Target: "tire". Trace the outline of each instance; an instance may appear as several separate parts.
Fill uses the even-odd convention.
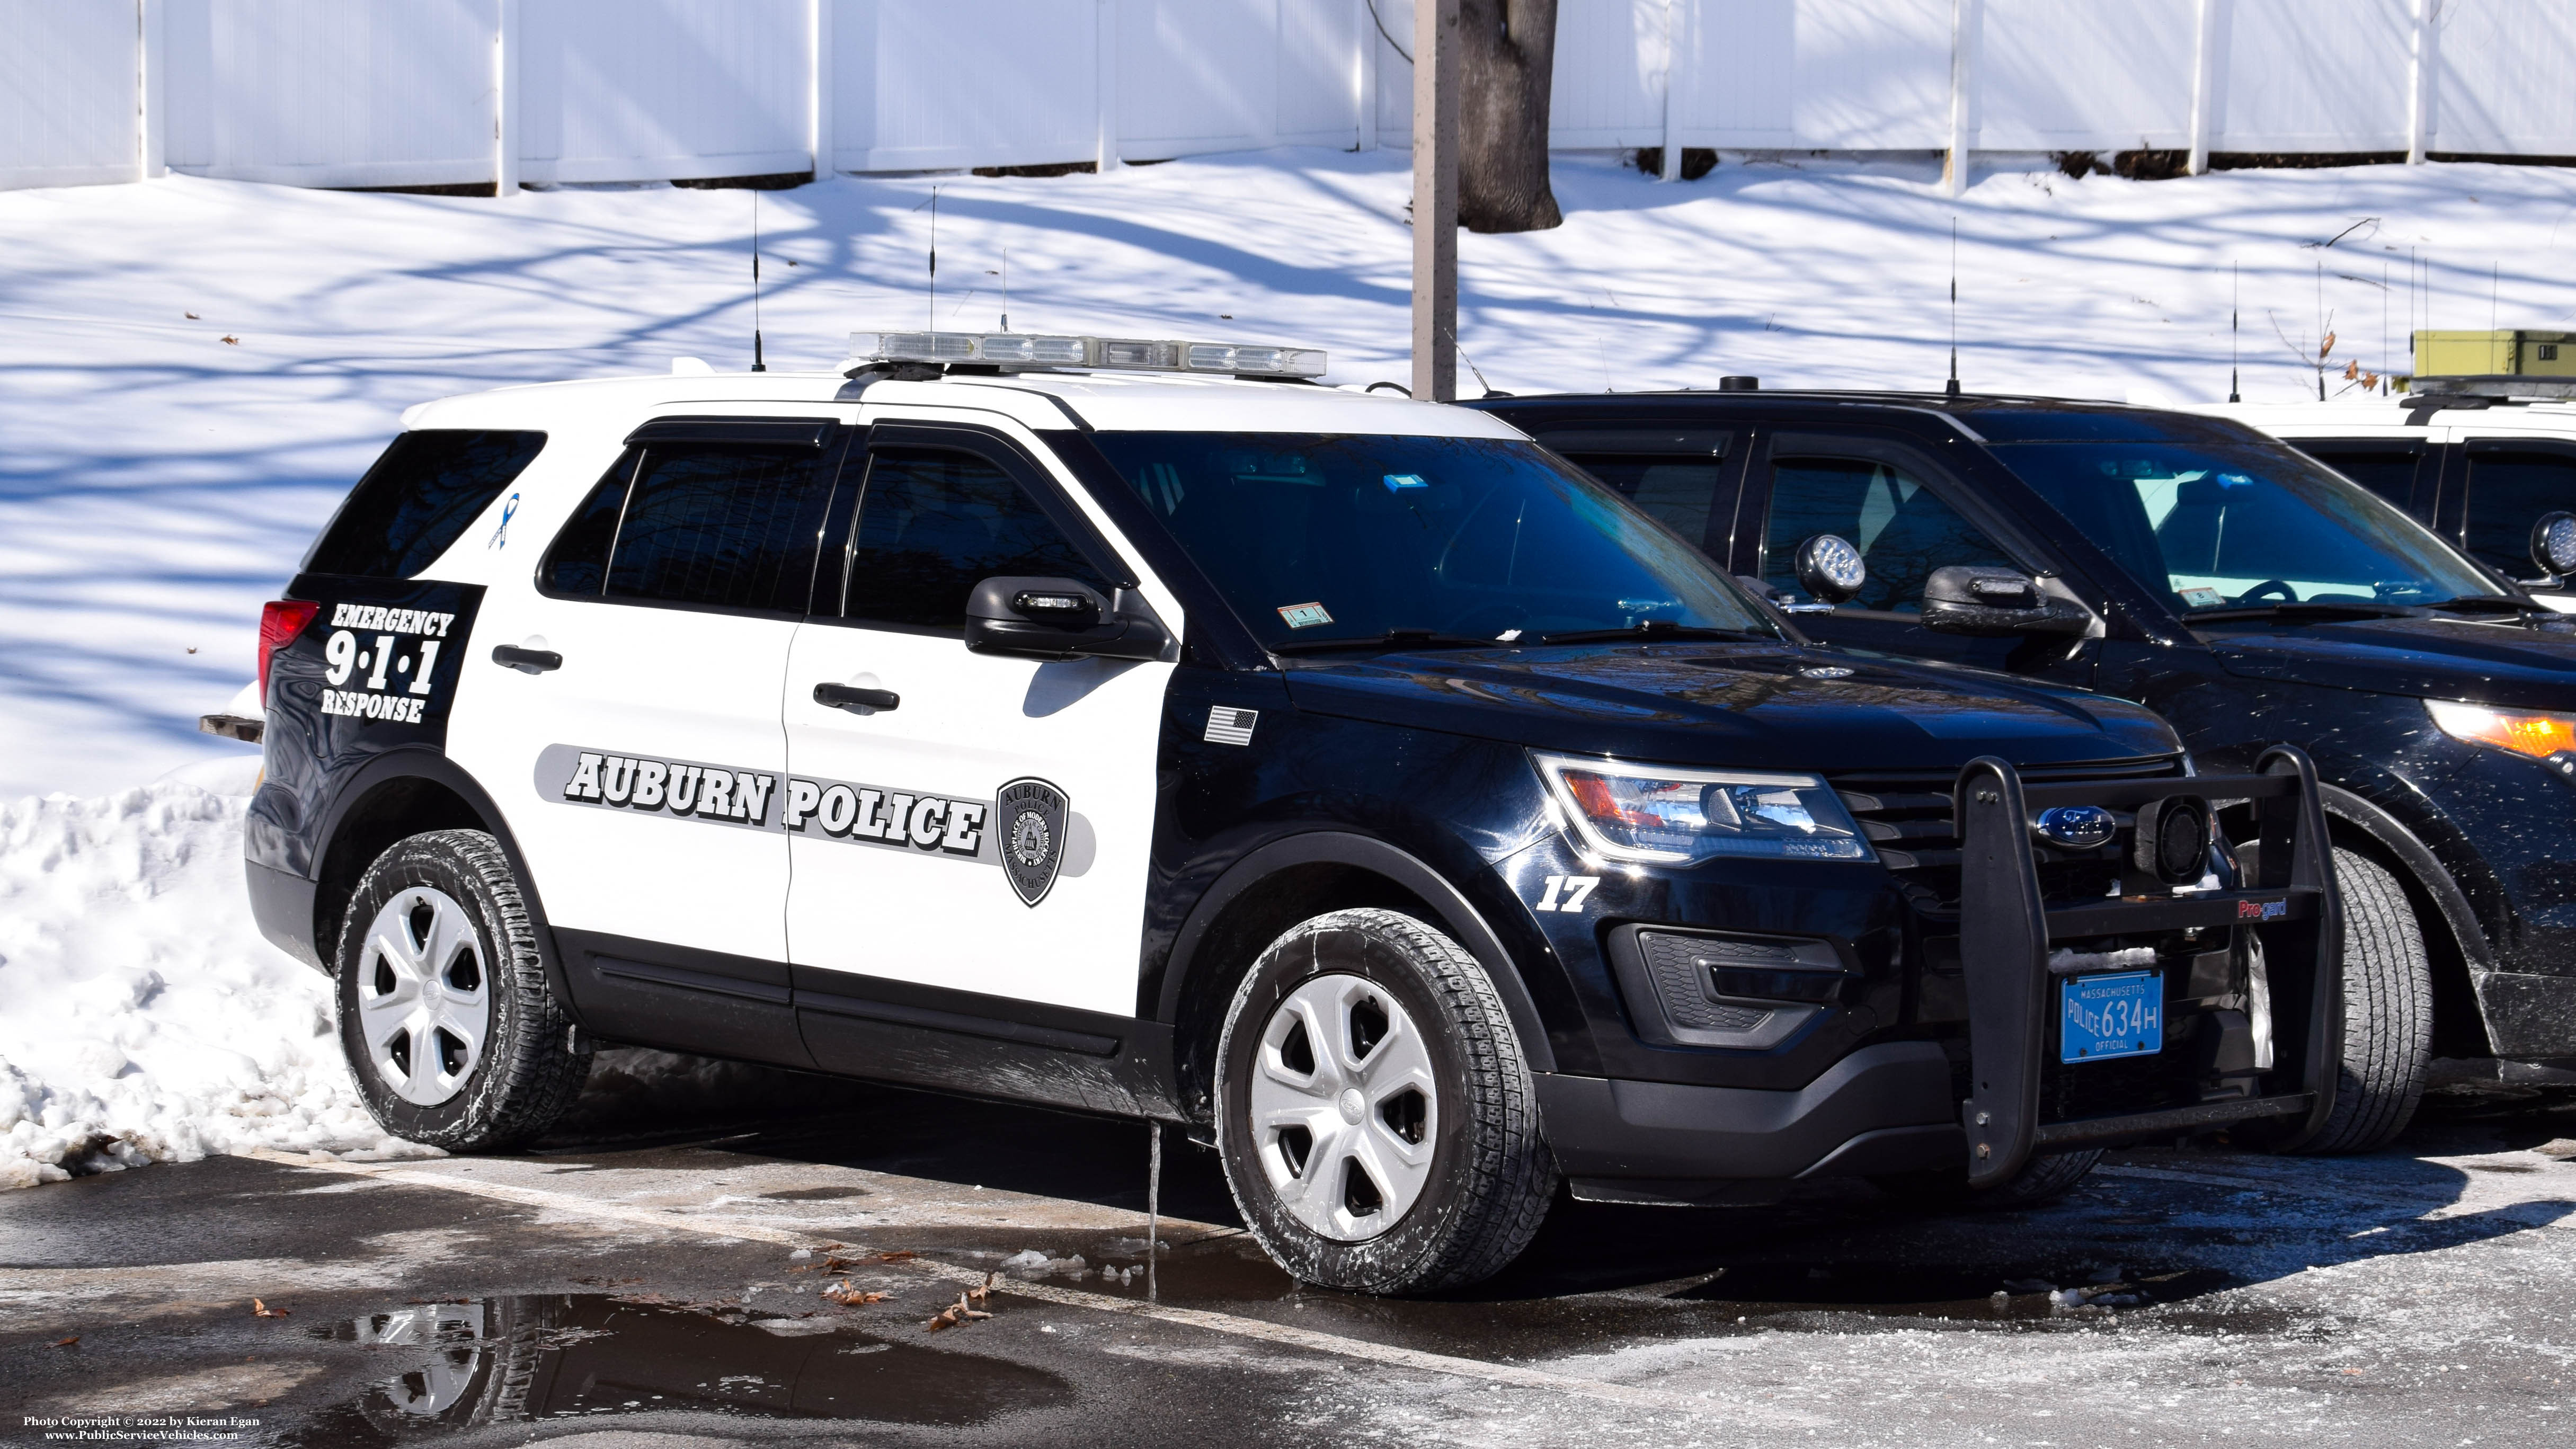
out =
[[[2093,1170],[2104,1154],[2098,1148],[2033,1157],[2011,1178],[1991,1188],[1973,1189],[1968,1186],[1965,1167],[1888,1175],[1870,1179],[1882,1192],[1898,1200],[1944,1211],[2012,1210],[2042,1205],[2066,1196]]]
[[[1453,939],[1414,918],[1385,909],[1353,909],[1315,917],[1287,931],[1265,950],[1233,998],[1217,1055],[1218,1145],[1234,1200],[1252,1234],[1283,1269],[1309,1284],[1380,1294],[1425,1294],[1477,1282],[1501,1270],[1526,1247],[1545,1217],[1558,1175],[1541,1133],[1530,1073],[1500,996],[1481,965]]]
[[[374,1119],[392,1135],[457,1152],[504,1151],[538,1137],[571,1106],[587,1074],[592,1054],[571,1044],[570,1020],[552,993],[522,892],[496,839],[483,831],[445,830],[410,837],[393,845],[369,867],[348,904],[334,958],[341,1045],[359,1092]]]
[[[2312,1155],[2364,1153],[2387,1147],[2407,1126],[2421,1101],[2431,1058],[2433,1003],[2429,966],[2420,925],[2399,881],[2385,867],[2357,852],[2339,847],[2333,855],[2343,911],[2343,996],[2341,1060],[2335,1104],[2322,1131],[2293,1150]]]

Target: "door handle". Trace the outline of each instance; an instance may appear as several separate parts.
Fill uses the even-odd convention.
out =
[[[553,651],[529,649],[507,645],[499,645],[494,648],[491,657],[495,663],[533,675],[561,668],[564,660],[561,654]]]
[[[817,703],[836,708],[892,711],[900,706],[900,696],[896,692],[884,689],[864,688],[828,683],[819,683],[813,687],[813,698]]]

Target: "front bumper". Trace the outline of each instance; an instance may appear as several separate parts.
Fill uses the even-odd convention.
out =
[[[2484,1020],[2492,1052],[2501,1059],[2535,1061],[2576,1056],[2576,976],[2493,971],[2472,973],[2472,982]]]
[[[1955,1167],[1967,1159],[1968,1145],[1953,1095],[1952,1063],[1938,1042],[1887,1042],[1852,1053],[1802,1090],[1781,1091],[1536,1073],[1534,1083],[1547,1138],[1579,1198],[1618,1201],[1701,1201],[1725,1198],[1730,1186],[1808,1178],[1856,1177]],[[2262,1118],[2304,1117],[2313,1101],[2305,1092],[2040,1126],[2034,1134],[2034,1151],[2077,1150],[2169,1136]]]
[[[1804,1089],[1784,1091],[1538,1074],[1534,1080],[1544,1128],[1561,1168],[1580,1197],[1597,1200],[1694,1201],[1722,1196],[1728,1183],[1773,1182],[1807,1176],[1848,1176],[1936,1167],[1962,1161],[1965,1144],[1953,1108],[1950,1063],[1937,1042],[1896,1042],[1865,1048],[1845,1058]]]
[[[1971,1187],[2009,1180],[2032,1157],[2246,1124],[2267,1140],[2290,1145],[2318,1131],[2331,1110],[2340,1023],[2340,924],[2319,793],[2307,758],[2286,746],[2266,753],[2256,774],[2224,777],[2175,776],[2024,784],[2011,764],[1989,756],[1970,763],[1955,780],[1958,951],[1967,1026],[1964,1043],[1907,1039],[1851,1049],[1805,1084],[1787,1090],[1544,1074],[1536,1086],[1548,1138],[1579,1195],[1642,1201],[1704,1201],[1727,1184],[1963,1167]],[[2056,1038],[2051,944],[2201,933],[2214,928],[2253,937],[2268,968],[2272,1062],[2248,1058],[2193,1100],[2164,1091],[2131,1092],[2117,1076],[2093,1079],[2113,1092],[2042,1097]],[[2123,875],[2119,893],[2050,903],[2041,893],[2029,822],[2052,805],[2092,805],[2123,812],[2177,794],[2254,807],[2254,877],[2240,888],[2177,892]]]

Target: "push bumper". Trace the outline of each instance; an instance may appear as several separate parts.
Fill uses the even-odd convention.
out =
[[[1965,1165],[1971,1187],[2009,1180],[2034,1154],[2081,1150],[2247,1123],[2285,1145],[2310,1137],[2331,1113],[2340,1030],[2340,921],[2314,768],[2297,749],[2275,747],[2249,775],[2023,784],[2009,762],[1983,757],[1961,771],[1954,796],[1961,847],[1960,951],[1968,998],[1969,1099],[1956,1100],[1949,1054],[1935,1041],[1888,1042],[1852,1053],[1800,1090],[1780,1091],[1539,1074],[1536,1089],[1549,1141],[1580,1196],[1704,1201],[1730,1182],[1869,1175]],[[2042,1121],[2039,1083],[2052,1034],[2050,943],[2198,928],[2250,929],[2263,946],[2273,1004],[2275,1062],[2255,1094],[2075,1120]],[[2131,894],[2050,906],[2042,897],[2028,823],[2051,805],[2093,805],[2123,812],[2177,794],[2253,804],[2258,824],[2255,876],[2243,889]]]
[[[1961,770],[1954,797],[1962,844],[1961,951],[1969,1005],[1972,1093],[1960,1109],[1971,1186],[1992,1186],[2015,1175],[2036,1149],[2099,1145],[2253,1119],[2277,1119],[2279,1140],[2292,1145],[2322,1129],[2332,1109],[2341,1024],[2340,909],[2332,883],[2330,846],[2313,765],[2296,747],[2274,746],[2250,775],[2024,785],[2009,762],[1985,756]],[[2275,1062],[2259,1097],[2041,1126],[2039,1096],[2042,1056],[2050,1035],[2048,948],[2053,941],[2190,928],[2249,926],[2264,947],[2273,1005]],[[2028,824],[2052,805],[2090,805],[2122,811],[2185,794],[2253,804],[2257,825],[2255,878],[2246,888],[2046,906],[2041,897]]]

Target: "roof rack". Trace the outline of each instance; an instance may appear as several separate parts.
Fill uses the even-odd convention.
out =
[[[875,330],[851,332],[844,372],[880,364],[909,363],[984,366],[1006,371],[1059,368],[1211,374],[1248,378],[1316,378],[1326,370],[1326,352],[1320,349],[1224,342],[1115,338],[1080,335]]]

